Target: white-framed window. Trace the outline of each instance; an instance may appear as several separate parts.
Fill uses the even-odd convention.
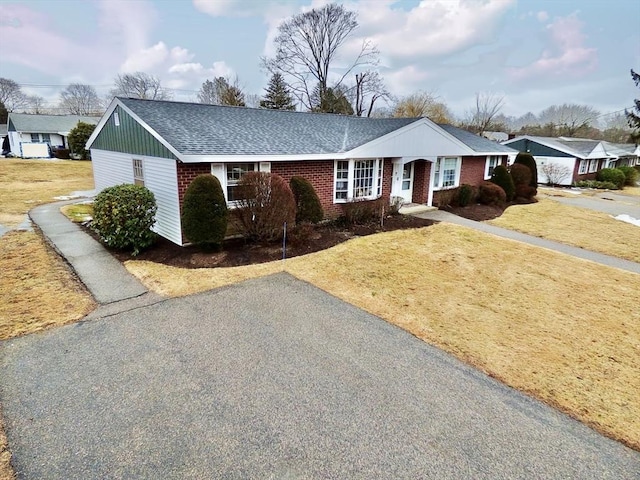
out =
[[[137,185],[144,186],[145,182],[144,181],[144,176],[143,163],[142,159],[135,159],[135,157],[132,161],[133,168],[133,172],[134,184]]]
[[[258,166],[254,163],[230,163],[226,165],[226,182],[227,202],[234,202],[241,199],[240,191],[238,187],[238,184],[241,178],[247,173],[253,171],[258,171]]]
[[[493,171],[495,167],[501,164],[501,160],[500,156],[487,156],[486,160],[485,171],[485,176],[484,174],[485,179],[487,179],[491,178]]]
[[[38,133],[31,133],[30,135],[32,144],[33,143],[38,143],[40,142],[40,138]]]
[[[444,189],[456,187],[459,185],[461,166],[462,161],[461,157],[439,157],[436,162],[435,166],[434,181],[434,190]]]
[[[591,159],[589,163],[589,173],[593,173],[597,171],[597,169],[599,161],[598,159]]]
[[[583,174],[587,173],[588,160],[580,160],[578,174]]]
[[[345,202],[352,199],[374,199],[380,197],[382,193],[383,159],[378,158],[376,159],[361,159],[339,160],[335,160],[334,183],[334,201],[338,203]]]
[[[120,126],[119,114],[118,112],[114,112],[113,114],[114,124],[116,126]]]
[[[42,142],[44,142],[50,144],[51,142],[50,134],[48,133],[43,133],[42,136]]]

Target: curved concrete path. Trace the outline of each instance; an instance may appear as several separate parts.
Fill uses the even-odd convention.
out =
[[[84,232],[80,227],[67,219],[60,211],[61,206],[79,202],[75,199],[40,206],[33,209],[29,212],[30,218],[40,229],[47,240],[60,255],[65,258],[92,294],[97,302],[101,304],[108,304],[142,296],[149,291],[125,269],[123,265],[104,249],[102,245]]]
[[[79,479],[128,478],[207,479],[211,478],[398,479],[594,478],[635,479],[640,471],[640,454],[604,437],[580,423],[492,379],[400,329],[287,274],[282,273],[195,295],[169,300],[102,319],[71,325],[5,342],[0,350],[0,393],[18,479]]]
[[[608,266],[640,274],[640,263],[634,262],[568,245],[503,228],[482,222],[474,221],[440,210],[414,214],[417,217],[456,224],[464,226],[495,235],[555,251]]]

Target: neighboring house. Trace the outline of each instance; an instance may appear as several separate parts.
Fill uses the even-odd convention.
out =
[[[604,141],[602,143],[609,158],[607,168],[613,168],[623,166],[633,166],[640,165],[640,145],[630,144],[616,144]]]
[[[493,168],[518,152],[449,125],[438,125],[425,118],[371,118],[162,101],[114,98],[86,145],[91,151],[95,185],[98,190],[118,184],[133,183],[145,185],[155,194],[158,207],[154,229],[161,235],[179,245],[184,244],[180,216],[185,189],[198,174],[213,174],[220,180],[229,206],[234,207],[239,179],[248,171],[265,171],[280,175],[288,182],[293,175],[303,176],[313,184],[328,218],[340,216],[343,205],[349,201],[399,197],[405,202],[437,204],[439,193],[466,183],[477,185],[489,177]]]
[[[583,139],[564,137],[541,137],[525,135],[501,143],[522,152],[528,152],[535,158],[538,169],[538,181],[543,184],[547,183],[547,177],[544,172],[544,164],[554,164],[567,167],[570,173],[559,184],[564,185],[571,185],[578,181],[595,179],[598,171],[608,166],[612,158],[605,148],[605,142],[597,140]]]
[[[17,113],[9,113],[8,117],[7,126],[11,152],[13,156],[26,158],[41,157],[49,157],[50,148],[68,148],[68,134],[80,121],[96,125],[101,117],[70,115],[48,115]]]

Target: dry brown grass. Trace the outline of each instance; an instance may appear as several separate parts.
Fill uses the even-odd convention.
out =
[[[622,193],[631,195],[636,196],[640,196],[640,187],[625,187]]]
[[[15,480],[15,474],[11,466],[10,462],[11,458],[11,454],[8,447],[7,437],[4,431],[4,426],[2,418],[2,410],[0,407],[0,480]]]
[[[0,269],[2,273],[0,280],[0,339],[10,338],[78,320],[87,314],[95,307],[95,303],[82,285],[74,276],[56,254],[49,249],[38,233],[12,231],[0,238],[0,249],[2,253],[0,260]]]
[[[426,229],[390,232],[351,240],[326,251],[287,260],[285,270],[344,300],[396,324],[422,339],[438,346],[510,385],[535,396],[636,449],[640,448],[640,374],[637,361],[640,344],[640,314],[637,308],[640,276],[457,226],[441,224]],[[220,269],[184,270],[141,262],[127,262],[127,268],[152,289],[167,295],[183,295],[228,283],[239,271],[241,279],[262,275],[282,269],[281,261],[270,266],[242,267],[231,272]]]
[[[501,216],[488,222],[494,225],[597,252],[622,258],[636,262],[640,262],[640,252],[638,246],[640,235],[640,230],[637,226],[617,220],[606,214],[586,209],[561,204],[549,199],[542,199],[538,203],[526,205],[517,205],[509,207]]]
[[[54,201],[54,197],[68,195],[73,191],[94,189],[91,162],[82,161],[1,159],[0,164],[0,223],[12,227],[17,225],[24,219],[24,215],[32,208],[37,205]]]

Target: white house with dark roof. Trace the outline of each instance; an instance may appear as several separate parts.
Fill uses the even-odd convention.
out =
[[[18,113],[13,113],[8,114],[7,128],[12,156],[28,158],[39,157],[49,157],[49,147],[69,148],[67,138],[71,130],[80,122],[96,125],[102,117],[71,115],[49,115]]]
[[[578,181],[595,179],[599,170],[616,166],[637,164],[640,151],[635,145],[627,145],[613,144],[605,141],[565,137],[542,137],[526,135],[502,142],[502,144],[523,152],[531,153],[535,160],[538,168],[538,179],[540,183],[548,183],[543,167],[548,164],[555,164],[568,168],[570,173],[562,180],[561,185],[571,185]]]
[[[213,174],[221,181],[228,203],[233,206],[235,189],[241,176],[249,171],[265,171],[280,175],[288,182],[293,175],[305,177],[315,187],[327,217],[339,216],[345,203],[355,200],[400,197],[404,202],[437,205],[439,194],[463,183],[477,185],[489,177],[492,169],[517,153],[512,149],[449,125],[438,125],[426,118],[368,118],[337,115],[124,98],[114,98],[86,145],[91,151],[95,185],[97,190],[123,183],[145,184],[155,195],[158,206],[155,229],[159,234],[180,245],[184,244],[180,220],[180,209],[186,188],[198,174]]]

